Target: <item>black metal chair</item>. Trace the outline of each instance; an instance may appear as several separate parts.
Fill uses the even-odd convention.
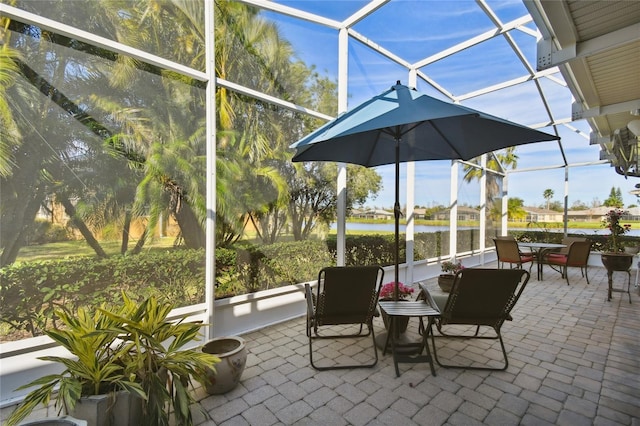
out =
[[[434,323],[441,337],[465,339],[499,339],[504,359],[504,366],[500,367],[478,366],[474,365],[444,364],[438,357],[433,330],[430,330],[434,349],[434,357],[438,365],[447,368],[459,368],[485,370],[506,370],[508,366],[508,359],[501,332],[501,328],[505,321],[512,320],[510,313],[520,297],[530,278],[529,272],[522,269],[496,269],[468,268],[457,273],[452,289],[446,301],[441,301],[439,306],[424,284],[420,284],[422,297],[432,306],[440,310],[441,314]],[[458,328],[458,333],[445,332],[445,328],[450,329],[452,325],[466,325],[475,326],[475,333],[471,334]],[[490,327],[495,332],[488,335],[480,334],[481,327]]]
[[[353,368],[372,367],[376,365],[378,357],[373,326],[373,318],[377,312],[378,296],[385,271],[379,266],[350,266],[348,267],[329,267],[321,270],[318,277],[317,291],[314,295],[311,285],[305,283],[305,294],[307,301],[307,314],[306,331],[309,342],[310,361],[313,368],[320,370],[347,368]],[[374,353],[374,362],[367,364],[337,364],[326,366],[319,366],[314,363],[313,354],[313,341],[318,338],[355,338],[366,337],[372,335],[372,345]],[[335,329],[337,325],[359,325],[359,330],[354,333],[341,333]],[[322,329],[326,330],[328,334],[320,333]]]

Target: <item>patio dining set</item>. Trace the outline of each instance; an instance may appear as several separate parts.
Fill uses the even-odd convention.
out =
[[[588,238],[566,237],[559,243],[533,242],[518,242],[511,236],[495,238],[498,268],[465,268],[456,273],[453,285],[449,292],[435,292],[423,283],[418,283],[419,294],[415,301],[406,300],[397,290],[392,300],[377,300],[384,277],[384,270],[378,266],[329,267],[320,271],[315,289],[308,282],[305,286],[307,305],[306,331],[311,366],[317,370],[342,369],[373,367],[378,361],[378,348],[392,354],[396,376],[401,376],[399,364],[428,362],[432,376],[436,376],[434,361],[441,367],[488,370],[507,370],[509,363],[501,332],[503,322],[512,320],[511,312],[529,281],[533,264],[537,264],[537,281],[543,281],[543,267],[547,265],[559,272],[570,286],[568,268],[580,268],[581,275],[590,283],[587,271],[591,242]],[[439,358],[435,338],[472,339],[494,339],[499,341],[503,360],[499,362],[492,360],[489,365],[450,363]],[[361,338],[371,336],[372,357],[365,363],[341,363],[339,359],[322,358],[320,363],[314,359],[314,343],[316,339]],[[420,340],[408,341],[402,336],[409,318],[417,318]],[[386,317],[386,335],[376,338],[372,319],[381,314]],[[331,331],[334,326],[357,326],[348,333]],[[628,270],[627,292],[631,303],[630,286],[632,273]],[[609,272],[609,301],[613,291]],[[523,267],[529,263],[529,271]]]

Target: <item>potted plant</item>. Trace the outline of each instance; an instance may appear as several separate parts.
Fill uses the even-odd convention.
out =
[[[602,226],[609,229],[610,233],[603,246],[603,252],[601,256],[603,264],[609,272],[614,271],[626,271],[630,268],[633,261],[633,255],[625,252],[623,238],[624,234],[630,231],[630,224],[621,224],[621,217],[629,213],[620,209],[612,209],[606,214],[602,220]]]
[[[389,282],[382,286],[379,293],[379,300],[384,301],[393,301],[395,292],[396,284],[395,282]],[[398,290],[398,301],[406,301],[414,291],[413,288],[405,285],[400,281],[397,286]],[[397,333],[400,334],[406,332],[408,324],[409,317],[400,317],[397,321]],[[388,317],[382,310],[382,318],[386,329],[388,330],[390,322]]]
[[[247,356],[246,343],[244,339],[238,336],[226,336],[212,339],[203,345],[202,351],[206,353],[215,355],[220,359],[220,363],[216,364],[215,370],[211,369],[207,371],[207,382],[205,388],[206,392],[213,395],[226,393],[235,388],[239,383],[246,364]]]
[[[442,291],[446,293],[450,292],[453,284],[456,273],[464,268],[460,261],[451,260],[442,262],[441,266],[441,270],[443,273],[439,275],[438,280],[438,284]]]
[[[187,344],[198,339],[202,324],[182,321],[173,322],[166,319],[174,306],[151,297],[138,304],[123,294],[123,304],[112,307],[102,306],[92,314],[81,308],[73,315],[63,310],[56,311],[64,327],[46,331],[47,335],[70,352],[73,358],[46,356],[39,359],[63,364],[63,372],[42,377],[20,388],[39,386],[28,394],[7,421],[7,426],[16,425],[41,403],[46,405],[55,393],[55,406],[59,411],[90,422],[90,426],[138,424],[153,425],[168,425],[170,411],[178,424],[191,424],[191,413],[188,407],[194,400],[187,388],[192,378],[204,384],[207,369],[214,368],[219,358],[196,349],[182,349]],[[125,403],[119,405],[116,398],[126,396]],[[101,412],[94,405],[103,406],[109,411]],[[117,408],[124,405],[126,412],[119,414]],[[96,418],[85,418],[91,412]]]

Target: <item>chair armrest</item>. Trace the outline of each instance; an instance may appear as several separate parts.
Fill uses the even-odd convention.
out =
[[[309,283],[305,283],[305,296],[307,303],[307,317],[311,318],[312,317],[314,316],[315,312],[315,298],[313,294],[313,291],[310,284]]]
[[[440,312],[440,309],[430,293],[428,289],[426,284],[420,282],[418,284],[421,290],[418,296],[418,300],[423,299],[424,299],[427,304],[432,308]]]

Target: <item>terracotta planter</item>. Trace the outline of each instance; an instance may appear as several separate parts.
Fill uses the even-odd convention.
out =
[[[438,284],[442,291],[446,293],[450,293],[455,277],[455,275],[449,274],[442,274],[438,276]]]
[[[246,345],[245,340],[237,336],[224,337],[216,338],[208,342],[203,346],[202,351],[206,353],[216,355],[221,361],[214,366],[215,372],[212,370],[207,371],[207,378],[209,383],[205,386],[208,394],[220,394],[225,393],[235,388],[238,384],[245,367],[247,358]]]
[[[608,271],[628,271],[632,265],[633,259],[633,255],[627,253],[617,252],[608,252],[606,253],[602,253],[601,258],[603,264]]]

